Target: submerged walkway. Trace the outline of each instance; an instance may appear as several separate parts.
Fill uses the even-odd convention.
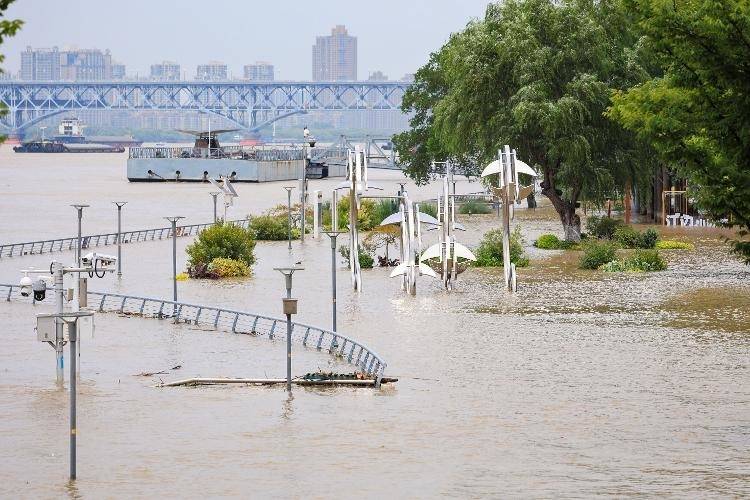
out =
[[[17,256],[34,255],[59,251],[74,250],[77,246],[77,236],[72,237],[15,243],[0,244],[0,258]],[[167,227],[126,231],[121,232],[121,240],[122,244],[165,239],[172,237],[172,227]],[[93,247],[115,245],[117,241],[117,233],[110,233],[81,236],[81,244],[83,250]],[[205,223],[179,226],[178,225],[175,232],[177,237],[196,235],[203,230],[213,225],[215,223]],[[248,219],[229,220],[227,223],[244,227],[248,226]]]
[[[286,333],[286,320],[253,313],[145,297],[89,291],[88,296],[89,309],[101,312],[111,312],[148,318],[165,319],[191,324],[204,326],[224,331],[261,337],[266,337],[270,340],[285,339]],[[375,380],[375,385],[379,388],[386,366],[385,361],[376,353],[360,342],[336,332],[302,323],[292,323],[292,340],[306,347],[314,348],[320,351],[326,351],[337,359],[352,365]],[[21,297],[19,285],[0,284],[0,297],[6,301],[13,299],[32,303],[34,299]],[[53,294],[49,293],[43,302],[52,306],[54,301]]]

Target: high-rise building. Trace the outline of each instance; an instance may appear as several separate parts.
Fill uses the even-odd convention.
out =
[[[103,52],[98,49],[74,49],[60,50],[56,47],[34,49],[28,46],[25,51],[21,53],[21,79],[43,81],[53,80],[86,81],[108,80],[112,78],[112,60],[109,50]]]
[[[312,61],[313,81],[357,81],[357,38],[348,34],[344,25],[338,25],[331,30],[331,35],[316,37],[316,42],[312,49]]]
[[[386,75],[381,71],[377,70],[378,71],[371,72],[367,80],[370,81],[388,81],[388,76]]]
[[[165,60],[159,63],[150,65],[150,77],[152,80],[163,81],[176,81],[180,80],[181,68],[179,64],[175,62]]]
[[[126,67],[124,64],[117,62],[113,62],[111,66],[111,74],[113,80],[124,80],[126,76]]]
[[[78,81],[95,81],[108,80],[112,78],[112,61],[109,49],[104,52],[98,49],[74,49],[61,52],[60,73],[61,80]]]
[[[27,46],[26,50],[21,53],[21,67],[20,76],[21,80],[37,81],[60,80],[60,74],[61,54],[57,47],[32,49],[32,46]]]
[[[245,65],[243,69],[244,71],[244,78],[251,81],[274,81],[274,67],[271,63],[258,61],[254,64]]]
[[[222,62],[215,61],[211,61],[206,64],[200,65],[197,66],[196,76],[196,80],[211,81],[223,81],[228,79],[227,65]]]

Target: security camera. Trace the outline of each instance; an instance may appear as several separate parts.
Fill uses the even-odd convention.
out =
[[[19,284],[20,288],[20,292],[23,297],[28,297],[32,292],[33,283],[31,278],[26,275],[21,278]]]
[[[82,257],[82,262],[85,267],[94,267],[98,269],[103,269],[114,265],[117,261],[117,257],[115,256],[104,254],[98,254],[94,252],[91,252]]]
[[[47,286],[45,281],[41,278],[32,283],[32,288],[34,295],[34,301],[42,301],[45,299]]]

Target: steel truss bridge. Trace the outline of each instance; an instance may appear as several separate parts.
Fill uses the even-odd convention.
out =
[[[0,82],[0,107],[5,107],[8,112],[0,118],[0,130],[12,134],[22,134],[24,130],[39,122],[55,115],[83,110],[118,110],[141,111],[145,110],[190,111],[220,116],[239,128],[249,131],[256,131],[272,122],[291,115],[311,111],[380,110],[399,110],[405,90],[410,84],[406,82],[184,82],[131,82],[109,81],[105,82]]]

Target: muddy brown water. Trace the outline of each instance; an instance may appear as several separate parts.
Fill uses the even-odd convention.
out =
[[[417,297],[406,296],[384,268],[364,271],[364,292],[352,293],[345,267],[339,266],[339,329],[375,349],[388,363],[386,374],[401,378],[397,384],[380,390],[296,388],[291,398],[280,388],[225,387],[154,389],[154,382],[192,376],[280,377],[284,372],[284,343],[140,318],[99,314],[94,337],[82,339],[79,415],[78,481],[67,484],[67,392],[55,388],[53,349],[35,341],[33,315],[50,307],[16,302],[0,303],[0,451],[0,497],[246,497],[323,498],[426,497],[750,496],[750,316],[750,270],[729,254],[719,231],[685,230],[677,235],[697,243],[696,251],[668,251],[669,270],[650,274],[604,274],[576,269],[577,254],[537,250],[529,245],[540,233],[561,231],[549,209],[516,212],[533,264],[520,272],[518,294],[502,292],[500,270],[469,269],[449,295],[431,278],[420,278]],[[109,232],[115,227],[114,199],[129,200],[123,213],[125,229],[161,226],[166,215],[186,215],[188,222],[205,222],[211,217],[210,188],[195,184],[130,184],[124,179],[125,155],[14,155],[7,146],[0,148],[0,242],[74,235],[76,218],[70,203],[87,202],[84,232]],[[330,242],[310,240],[287,253],[286,242],[258,244],[253,278],[226,282],[181,281],[180,300],[280,315],[283,281],[273,267],[302,260],[305,269],[293,278],[302,322],[330,325]],[[171,245],[158,241],[124,246],[123,280],[108,276],[89,285],[91,289],[164,297],[171,296]],[[287,201],[283,184],[239,185],[240,198],[229,213],[239,216]],[[320,369],[348,370],[322,353],[294,346],[294,374]],[[0,260],[0,282],[18,282],[20,268],[49,265],[50,255]],[[472,246],[498,221],[490,216],[463,217],[468,230],[458,238]],[[372,180],[393,193],[400,177],[394,172],[374,172]],[[439,188],[434,185],[409,190],[415,198],[433,197]],[[179,365],[181,370],[148,378],[133,375]],[[313,181],[312,187],[328,192],[339,180]],[[477,191],[477,183],[459,182],[460,192]],[[178,240],[181,268],[188,239]]]

